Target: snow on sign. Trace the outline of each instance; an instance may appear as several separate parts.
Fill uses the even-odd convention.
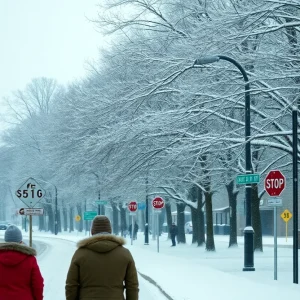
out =
[[[271,196],[279,196],[284,189],[285,187],[285,176],[278,170],[271,170],[267,175],[264,182],[264,186],[267,193]]]
[[[28,207],[33,208],[44,196],[46,192],[40,186],[33,178],[30,178],[25,181],[15,193],[18,198]]]
[[[162,209],[164,206],[164,202],[163,198],[159,197],[157,197],[152,200],[152,204],[153,208],[158,209]]]

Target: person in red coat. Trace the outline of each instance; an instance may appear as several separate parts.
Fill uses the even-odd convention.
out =
[[[0,300],[43,300],[43,295],[44,281],[37,263],[36,257],[36,250],[25,245],[22,241],[22,234],[19,228],[14,225],[10,225],[5,232],[5,243],[0,243]]]

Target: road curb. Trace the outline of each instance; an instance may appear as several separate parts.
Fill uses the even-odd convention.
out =
[[[164,290],[163,290],[161,286],[154,280],[150,277],[144,274],[139,271],[138,270],[139,275],[159,289],[162,294],[169,300],[175,300]]]

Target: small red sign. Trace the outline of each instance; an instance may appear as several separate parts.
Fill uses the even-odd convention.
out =
[[[163,198],[159,197],[157,197],[152,200],[152,204],[153,208],[158,209],[162,209],[164,206],[164,202]]]
[[[137,202],[133,201],[128,204],[128,208],[130,212],[136,212],[138,207],[137,204]]]
[[[271,170],[267,175],[264,182],[264,186],[267,193],[271,196],[279,196],[284,189],[285,187],[285,176],[278,170]]]

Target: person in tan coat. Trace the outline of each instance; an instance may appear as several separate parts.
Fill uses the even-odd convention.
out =
[[[105,216],[99,215],[94,218],[92,223],[91,232],[92,236],[82,240],[77,243],[78,248],[75,252],[71,261],[67,276],[65,289],[66,293],[66,300],[86,300],[90,299],[97,300],[138,300],[139,286],[137,273],[134,260],[129,250],[123,247],[125,240],[121,237],[116,236],[111,234],[111,225],[109,219]],[[126,296],[124,298],[124,289]]]

